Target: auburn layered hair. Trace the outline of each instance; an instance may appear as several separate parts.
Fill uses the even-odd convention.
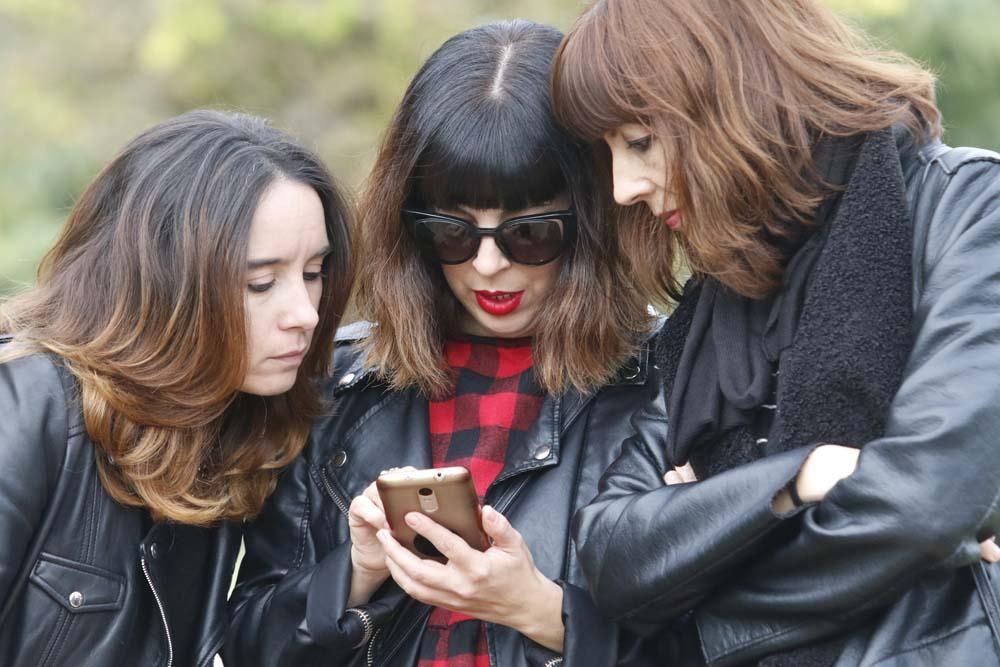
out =
[[[813,148],[821,138],[848,136],[902,124],[923,139],[941,135],[932,74],[901,55],[872,48],[863,35],[848,28],[817,0],[597,0],[576,22],[563,41],[552,73],[553,97],[557,118],[576,135],[592,141],[625,123],[638,123],[650,130],[668,160],[667,187],[684,216],[681,231],[672,234],[640,210],[625,211],[622,237],[646,293],[659,300],[678,299],[683,263],[696,274],[712,276],[744,296],[759,297],[780,285],[782,260],[769,238],[794,236],[810,223],[825,190],[813,161]],[[609,160],[606,146],[595,146]]]
[[[629,279],[613,225],[609,224],[610,198],[596,187],[589,147],[558,128],[552,112],[548,85],[551,63],[562,36],[558,30],[522,20],[484,25],[451,37],[424,63],[408,87],[386,133],[359,203],[358,251],[365,261],[358,267],[356,301],[360,315],[377,323],[363,344],[368,361],[396,389],[415,387],[434,397],[450,388],[450,377],[442,355],[445,337],[455,334],[463,308],[446,284],[439,263],[422,255],[410,231],[404,228],[401,210],[409,205],[430,210],[460,208],[519,210],[568,194],[579,223],[576,244],[562,259],[560,274],[533,324],[534,369],[544,390],[556,394],[572,386],[586,392],[606,383],[629,356],[649,324],[645,304]]]
[[[317,381],[329,372],[334,334],[350,290],[351,260],[347,204],[319,159],[261,119],[233,113],[197,110],[153,127],[132,141],[105,167],[79,198],[55,244],[41,262],[35,287],[3,305],[0,330],[14,337],[6,358],[43,351],[59,356],[78,381],[84,422],[96,450],[96,460],[103,487],[120,504],[147,508],[156,519],[199,525],[254,516],[275,486],[277,472],[303,450],[312,418],[323,410]],[[263,397],[239,392],[248,368],[248,336],[245,306],[247,257],[252,218],[262,194],[278,179],[289,179],[313,188],[322,203],[330,247],[316,330],[293,388],[283,395]]]

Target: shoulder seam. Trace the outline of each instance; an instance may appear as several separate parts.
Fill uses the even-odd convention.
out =
[[[1000,164],[1000,154],[983,149],[961,147],[959,148],[951,148],[936,156],[932,159],[930,164],[938,164],[945,173],[952,175],[962,167],[971,164],[985,162]]]

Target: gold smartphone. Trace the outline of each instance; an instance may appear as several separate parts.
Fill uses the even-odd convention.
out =
[[[410,512],[420,512],[462,537],[472,548],[482,551],[488,548],[489,542],[482,528],[479,501],[470,473],[464,466],[418,470],[412,469],[386,471],[379,476],[376,483],[388,523],[397,541],[418,556],[443,562],[447,560],[430,541],[417,533],[405,523],[404,517]]]

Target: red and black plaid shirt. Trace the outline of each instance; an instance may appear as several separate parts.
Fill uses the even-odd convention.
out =
[[[504,468],[509,442],[523,436],[537,418],[543,401],[543,395],[534,375],[531,342],[527,339],[489,339],[449,340],[445,346],[445,358],[452,371],[454,391],[448,398],[429,402],[429,422],[432,462],[435,467],[462,465],[470,470],[478,494],[481,501],[489,486]],[[418,667],[490,667],[484,624],[477,619],[441,608],[433,608],[422,641]]]

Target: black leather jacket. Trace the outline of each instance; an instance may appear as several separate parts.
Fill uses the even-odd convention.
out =
[[[0,364],[0,606],[0,665],[7,667],[50,667],[59,665],[209,667],[222,644],[227,619],[225,601],[239,545],[238,526],[207,529],[152,523],[146,511],[117,504],[103,491],[96,469],[94,448],[84,430],[75,381],[62,365],[47,356],[35,355]]]
[[[241,667],[291,665],[415,665],[429,607],[407,597],[389,580],[363,609],[374,619],[377,634],[366,644],[357,615],[344,612],[352,575],[347,513],[350,502],[386,468],[408,465],[430,467],[427,401],[415,391],[390,392],[364,369],[352,348],[341,343],[336,351],[335,415],[317,422],[305,454],[287,471],[260,518],[246,528],[246,556],[231,604],[232,619],[224,659]],[[589,667],[643,663],[617,628],[600,617],[586,591],[568,530],[573,512],[594,498],[600,476],[620,451],[620,443],[632,433],[629,417],[659,383],[649,377],[648,348],[621,371],[618,381],[588,396],[571,391],[560,397],[547,396],[523,450],[508,452],[507,465],[486,493],[487,501],[507,516],[528,544],[539,571],[562,584],[564,592],[563,617],[566,625],[564,664]],[[547,664],[555,655],[507,627],[488,624],[487,633],[491,665],[507,667]],[[351,332],[337,336],[344,342],[353,338]]]
[[[688,656],[679,642],[675,664],[740,665],[832,635],[849,637],[836,667],[927,665],[1000,666],[1000,566],[980,563],[978,541],[1000,532],[1000,172],[1000,155],[973,149],[950,149],[938,143],[916,149],[903,134],[896,134],[914,229],[914,346],[900,388],[891,407],[886,436],[864,445],[857,471],[834,488],[823,502],[797,510],[793,518],[773,514],[770,501],[796,474],[811,449],[807,447],[766,458],[690,485],[664,486],[661,476],[668,466],[659,436],[666,413],[664,392],[635,418],[638,431],[602,482],[599,500],[579,514],[576,531],[581,560],[601,609],[625,626],[646,633],[686,621]],[[625,570],[617,565],[626,555],[635,566]]]

